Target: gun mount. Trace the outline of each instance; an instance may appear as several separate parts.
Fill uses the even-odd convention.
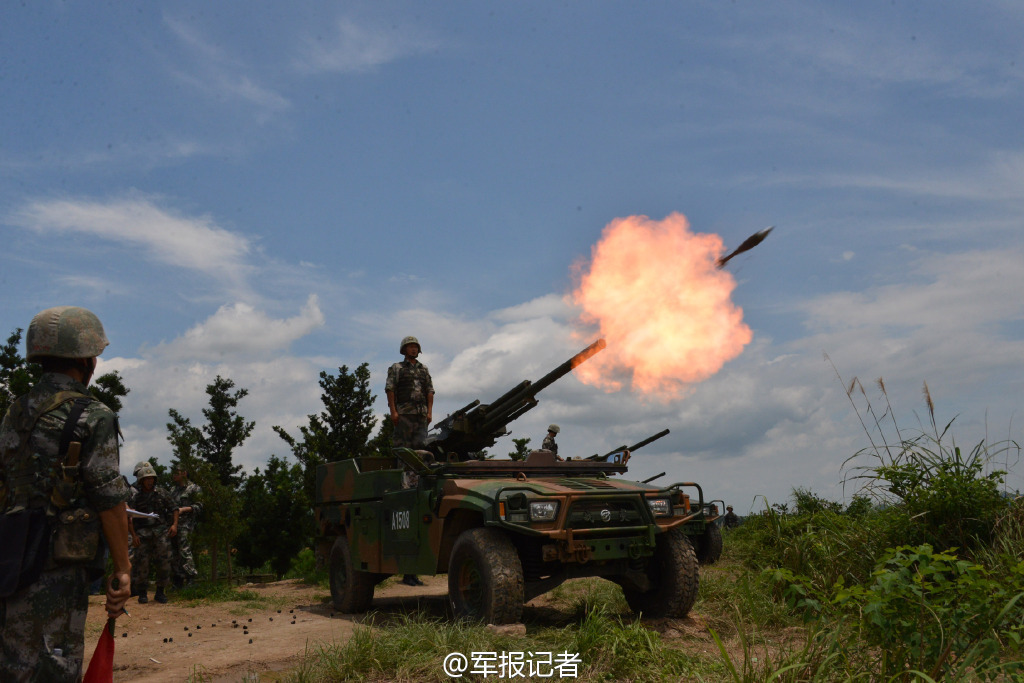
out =
[[[449,459],[465,458],[469,455],[494,445],[497,439],[506,434],[507,425],[537,405],[536,395],[597,353],[604,349],[606,344],[604,339],[599,339],[535,382],[525,380],[489,404],[482,404],[478,399],[452,413],[433,426],[431,434],[427,438],[426,448],[437,456]]]

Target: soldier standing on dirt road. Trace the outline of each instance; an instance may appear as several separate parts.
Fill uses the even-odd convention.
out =
[[[109,618],[118,618],[129,595],[128,525],[125,502],[130,494],[120,473],[117,415],[87,393],[100,354],[109,343],[99,319],[87,309],[65,306],[44,310],[34,317],[26,334],[27,360],[42,365],[43,375],[29,393],[15,400],[0,426],[0,513],[0,535],[11,540],[10,527],[21,519],[41,520],[42,524],[30,524],[27,534],[39,540],[42,550],[34,567],[24,527],[18,545],[4,543],[2,568],[14,570],[12,586],[0,575],[0,681],[7,682],[38,680],[60,683],[80,680],[84,653],[84,634],[90,581],[103,574],[103,544],[99,543],[100,529],[109,546],[114,569],[106,584],[106,609]]]
[[[387,377],[385,391],[394,428],[392,439],[393,446],[417,449],[423,448],[432,416],[434,393],[431,377],[428,368],[417,360],[421,350],[418,338],[407,335],[400,344],[400,352],[404,357],[403,361],[390,366]],[[413,586],[423,585],[416,575],[406,574],[402,583]]]
[[[202,504],[198,501],[202,491],[198,485],[188,479],[187,469],[183,466],[178,466],[173,475],[174,484],[171,493],[178,508],[179,518],[178,533],[171,540],[174,553],[173,572],[173,581],[177,587],[192,583],[198,574],[192,552],[191,537],[203,508]]]
[[[179,511],[170,494],[162,488],[156,487],[156,473],[151,464],[147,463],[139,471],[139,492],[132,498],[132,508],[138,512],[158,514],[159,519],[137,518],[131,520],[132,543],[135,548],[132,576],[133,588],[138,595],[138,603],[143,604],[148,602],[148,586],[151,559],[156,564],[157,584],[155,598],[158,603],[167,603],[165,590],[171,583],[172,552],[170,539],[177,534]]]

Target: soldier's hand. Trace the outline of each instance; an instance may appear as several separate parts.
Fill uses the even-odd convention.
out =
[[[173,525],[169,527],[168,533],[168,537],[172,538],[176,536],[178,532],[178,530],[177,525]]]
[[[395,424],[397,424],[399,420],[399,415],[397,411],[392,411],[390,417],[391,417],[391,421]]]
[[[136,535],[132,537],[132,546],[138,548],[141,544],[141,540],[139,536]]]
[[[122,572],[112,574],[107,581],[106,601],[105,605],[109,618],[116,618],[124,613],[124,606],[130,595],[130,577],[128,573]]]

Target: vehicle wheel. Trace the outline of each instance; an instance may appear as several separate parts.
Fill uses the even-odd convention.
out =
[[[671,529],[657,537],[657,545],[646,572],[652,588],[642,592],[623,585],[623,590],[628,604],[634,612],[650,618],[674,617],[683,618],[688,614],[697,597],[699,582],[699,568],[694,548],[680,529]]]
[[[455,616],[497,625],[520,622],[524,600],[524,582],[521,562],[513,544],[503,532],[487,528],[475,528],[464,531],[455,542],[450,559],[448,576],[449,596]]]
[[[332,547],[330,557],[330,587],[334,608],[344,613],[361,613],[367,611],[371,605],[377,574],[354,570],[352,558],[346,536],[338,536]]]
[[[698,562],[702,565],[712,565],[720,559],[723,548],[723,539],[722,532],[717,524],[712,523],[707,525],[703,534],[696,538],[696,547],[695,549]]]

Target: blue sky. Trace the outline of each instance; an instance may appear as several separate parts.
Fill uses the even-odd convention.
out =
[[[476,398],[492,399],[522,379],[535,379],[583,346],[570,336],[577,313],[567,301],[572,265],[589,256],[605,225],[622,216],[685,214],[695,232],[719,234],[729,247],[770,224],[778,227],[763,245],[728,264],[738,283],[732,297],[754,334],[745,351],[683,399],[663,404],[623,391],[608,394],[567,377],[512,429],[539,442],[549,421],[562,424],[561,449],[586,456],[670,427],[672,434],[636,456],[632,474],[695,481],[743,511],[784,500],[796,485],[839,499],[842,461],[868,443],[827,355],[846,381],[859,376],[877,403],[872,381],[883,376],[900,425],[911,430],[924,413],[921,386],[927,380],[941,423],[953,419],[958,443],[1022,438],[1024,319],[1024,140],[1021,133],[1024,9],[1018,3],[784,2],[769,3],[461,2],[6,3],[0,9],[0,278],[5,290],[0,315],[5,335],[46,306],[77,303],[98,312],[112,341],[100,370],[119,369],[132,390],[122,414],[124,470],[141,457],[170,458],[165,426],[171,406],[198,420],[208,382],[219,373],[251,391],[239,408],[258,426],[238,458],[250,468],[287,449],[270,427],[294,428],[319,407],[318,372],[369,362],[377,395],[403,335],[416,334],[435,378],[438,417]]]

